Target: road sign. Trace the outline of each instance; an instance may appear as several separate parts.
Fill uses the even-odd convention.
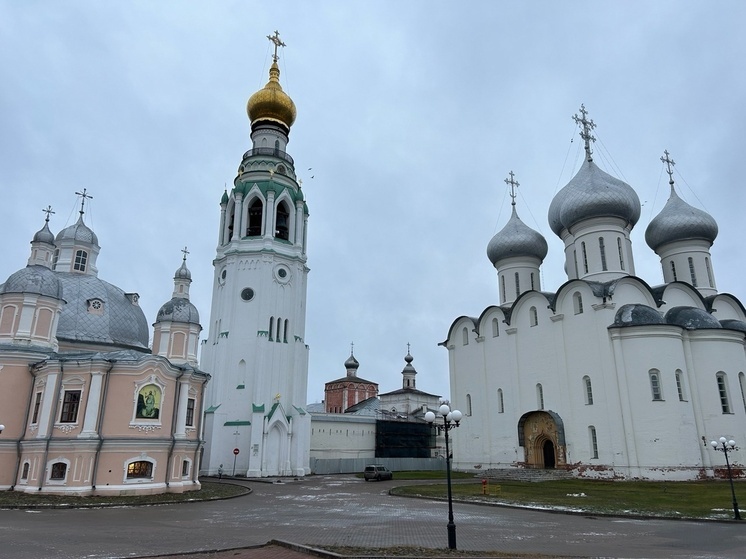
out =
[[[234,448],[233,453],[234,455],[238,455],[240,451],[239,452],[239,448]]]

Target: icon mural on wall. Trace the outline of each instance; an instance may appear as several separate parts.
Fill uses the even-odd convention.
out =
[[[161,400],[161,391],[159,387],[151,384],[144,387],[138,392],[138,400],[136,418],[141,419],[158,419]]]

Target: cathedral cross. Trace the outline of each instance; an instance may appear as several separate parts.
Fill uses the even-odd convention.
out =
[[[91,199],[93,199],[93,196],[87,194],[87,189],[84,188],[82,192],[75,192],[76,195],[81,196],[81,209],[80,211],[81,217],[84,213],[84,206],[86,198]]]
[[[354,353],[354,342],[351,342],[351,355],[355,354]]]
[[[186,245],[181,251],[183,254],[183,260],[185,263],[188,253],[189,255],[189,250],[188,252]]]
[[[591,140],[595,143],[596,139],[591,132],[596,126],[592,119],[587,118],[588,113],[583,104],[581,104],[580,112],[583,117],[578,117],[577,113],[573,116],[573,120],[582,127],[582,131],[580,133],[581,138],[584,140],[585,144],[586,157],[589,162],[592,161],[592,151],[590,145]]]
[[[46,221],[48,223],[50,219],[50,215],[55,213],[52,209],[51,205],[48,205],[48,207],[42,210],[43,212],[47,214],[45,219],[45,223]]]
[[[673,171],[672,167],[676,164],[669,156],[669,152],[666,150],[664,150],[664,156],[660,157],[661,161],[665,163],[667,168],[666,172],[669,176],[669,183],[672,187],[674,184],[673,175]]]
[[[280,40],[279,36],[279,32],[276,30],[273,35],[268,35],[267,37],[274,45],[274,50],[273,59],[276,63],[279,58],[277,53],[278,51],[278,47],[286,47],[285,43]]]
[[[511,190],[510,195],[512,200],[511,204],[514,206],[516,205],[515,199],[517,194],[516,193],[516,188],[521,185],[515,180],[515,176],[512,169],[509,174],[509,178],[504,179],[504,182],[509,185]]]

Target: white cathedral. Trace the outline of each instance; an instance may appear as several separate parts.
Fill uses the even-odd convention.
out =
[[[592,160],[593,123],[582,106],[580,123],[586,156],[579,171],[551,202],[548,214],[550,228],[564,242],[566,282],[554,292],[542,291],[539,269],[548,251],[546,239],[521,221],[515,209],[515,182],[511,172],[512,215],[504,228],[490,240],[486,252],[496,271],[500,304],[488,306],[479,317],[461,316],[454,321],[443,344],[448,351],[452,401],[466,414],[454,438],[453,457],[456,469],[554,468],[567,470],[578,476],[618,479],[686,480],[723,476],[725,459],[708,444],[722,436],[746,444],[746,309],[735,296],[717,291],[710,250],[719,230],[712,216],[685,203],[676,193],[668,151],[663,158],[670,178],[670,196],[663,210],[650,222],[645,233],[646,242],[660,258],[665,283],[652,287],[636,275],[630,235],[640,216],[641,204],[635,191],[626,183],[601,170]],[[746,451],[735,449],[730,459],[743,465]]]
[[[310,415],[305,410],[308,369],[308,346],[304,343],[307,281],[306,233],[308,210],[292,158],[287,152],[290,129],[296,117],[295,104],[280,86],[277,47],[284,46],[276,33],[269,38],[275,46],[268,84],[250,97],[247,106],[253,146],[243,155],[231,192],[223,194],[217,252],[214,262],[214,282],[208,338],[202,342],[200,366],[213,374],[205,396],[204,451],[201,472],[214,475],[221,471],[254,477],[281,476],[301,476],[309,473]]]

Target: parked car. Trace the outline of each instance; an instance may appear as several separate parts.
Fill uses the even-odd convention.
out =
[[[382,465],[369,465],[365,467],[364,473],[364,477],[365,481],[376,480],[380,481],[383,480],[389,480],[393,479],[393,473],[389,469]]]

